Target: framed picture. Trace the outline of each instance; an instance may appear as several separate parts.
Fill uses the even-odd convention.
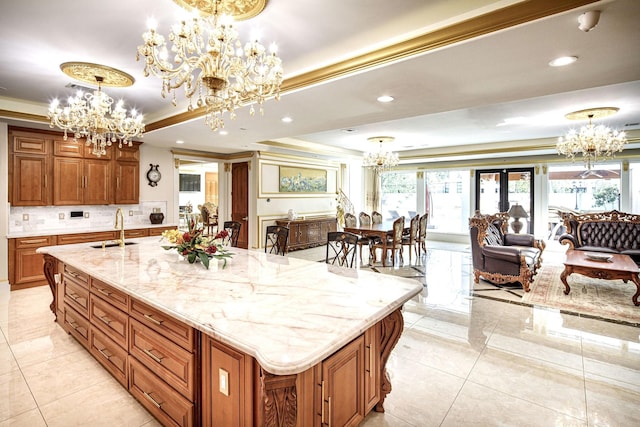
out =
[[[279,192],[284,193],[327,193],[327,173],[326,169],[318,169],[287,166],[279,166]]]

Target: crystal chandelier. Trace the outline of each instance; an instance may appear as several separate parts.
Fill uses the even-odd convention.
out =
[[[236,118],[235,109],[246,103],[251,103],[250,114],[255,115],[254,103],[258,103],[260,113],[265,114],[262,105],[269,97],[279,98],[283,72],[281,61],[277,54],[276,45],[272,44],[268,52],[256,39],[245,44],[243,49],[231,16],[226,14],[227,10],[236,15],[248,6],[252,1],[212,0],[208,2],[174,0],[182,6],[192,7],[201,14],[172,27],[168,37],[172,45],[169,49],[164,38],[156,32],[155,23],[149,21],[149,30],[143,34],[144,44],[138,47],[137,59],[143,56],[145,61],[144,76],[153,75],[162,79],[161,95],[165,97],[171,93],[173,106],[177,105],[175,90],[182,87],[189,102],[188,110],[193,111],[194,107],[204,107],[206,112],[205,123],[214,131],[224,127],[223,113],[228,112],[231,119]],[[264,0],[260,4],[264,7]]]
[[[556,147],[559,154],[574,160],[576,155],[582,154],[587,168],[589,171],[593,164],[600,160],[607,160],[612,158],[616,152],[621,152],[627,142],[625,133],[612,130],[603,125],[594,126],[591,119],[603,117],[614,114],[619,110],[612,106],[592,109],[584,110],[568,113],[565,117],[573,120],[588,119],[590,123],[581,127],[579,131],[573,129],[569,131],[565,137],[560,137]]]
[[[373,169],[378,174],[398,165],[399,159],[397,154],[383,149],[382,144],[386,142],[393,142],[395,138],[386,136],[374,137],[368,138],[368,141],[373,142],[379,142],[379,147],[378,151],[366,153],[363,158],[363,166]]]
[[[97,84],[98,88],[92,93],[85,93],[80,89],[75,96],[69,97],[67,106],[61,107],[59,101],[55,99],[50,103],[48,115],[51,128],[57,127],[64,130],[64,140],[67,140],[67,134],[72,133],[74,142],[86,137],[86,146],[92,146],[92,154],[98,157],[106,154],[106,147],[118,142],[121,149],[123,144],[132,146],[131,138],[141,137],[144,129],[143,117],[133,108],[128,116],[125,109],[123,100],[119,100],[112,110],[113,99],[102,91],[102,85],[109,86],[123,87],[133,84],[134,78],[119,70],[101,65],[77,62],[64,63],[59,67],[66,74],[78,80],[89,83]]]

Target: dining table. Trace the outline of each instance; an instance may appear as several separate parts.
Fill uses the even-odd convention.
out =
[[[360,225],[353,227],[344,226],[344,231],[350,232],[360,236],[371,237],[379,237],[382,242],[383,253],[382,262],[383,266],[386,266],[386,253],[388,240],[385,236],[393,234],[393,225],[396,219],[386,219],[379,223],[373,223],[366,225]],[[405,231],[408,229],[407,220],[405,217],[405,223],[403,227]],[[375,258],[375,252],[374,255],[374,260]]]

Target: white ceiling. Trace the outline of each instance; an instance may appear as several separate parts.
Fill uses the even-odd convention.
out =
[[[564,118],[567,112],[599,106],[619,106],[620,113],[602,120],[610,126],[636,134],[640,126],[639,0],[598,1],[572,10],[441,47],[413,57],[284,93],[280,101],[271,100],[265,103],[265,115],[250,117],[247,108],[239,109],[237,120],[226,120],[226,136],[211,131],[200,118],[166,127],[153,126],[161,119],[182,114],[186,109],[186,101],[175,107],[160,95],[160,80],[142,75],[143,65],[134,58],[149,16],[159,21],[158,31],[165,35],[182,10],[171,0],[54,1],[23,0],[3,5],[0,20],[0,115],[12,123],[38,128],[38,116],[45,116],[48,103],[55,97],[66,99],[72,92],[64,86],[72,81],[58,69],[61,63],[69,61],[93,62],[118,68],[134,76],[136,83],[128,88],[104,88],[107,93],[144,113],[148,130],[143,139],[146,144],[227,154],[246,150],[296,150],[345,156],[374,148],[366,141],[369,136],[390,135],[397,139],[392,147],[405,157],[417,157],[421,153],[491,143],[521,144],[536,147],[530,140],[553,140],[575,125]],[[263,43],[277,42],[285,70],[285,82],[330,65],[511,5],[522,3],[514,0],[399,0],[394,2],[378,0],[269,0],[265,10],[257,17],[238,24],[243,41],[255,29],[261,30]],[[587,33],[578,29],[578,16],[586,10],[601,10],[599,26]],[[548,67],[549,60],[562,55],[578,55],[579,61],[563,69]],[[578,4],[581,0],[530,0],[535,9],[551,4]],[[375,100],[383,94],[395,96],[395,101],[384,105]],[[24,113],[36,114],[34,123],[26,123]],[[285,125],[280,119],[287,115],[294,121]]]

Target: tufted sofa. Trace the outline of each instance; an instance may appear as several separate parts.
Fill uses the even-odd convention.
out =
[[[507,233],[509,216],[505,211],[494,215],[484,215],[476,211],[475,215],[469,221],[472,258],[475,283],[479,282],[480,276],[488,281],[499,284],[506,283],[520,283],[525,291],[529,292],[529,286],[542,262],[541,255],[545,246],[544,241],[536,239],[530,234],[515,234]]]
[[[562,217],[567,231],[558,239],[560,243],[569,245],[570,249],[594,252],[599,252],[629,255],[640,266],[640,215],[625,213],[613,210],[608,212],[583,214],[579,215],[568,213]]]

